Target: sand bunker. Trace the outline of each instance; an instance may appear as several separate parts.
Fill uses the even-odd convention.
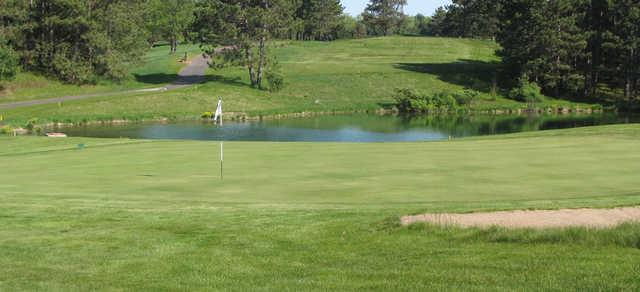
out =
[[[570,227],[593,227],[597,228],[612,227],[627,222],[640,222],[640,207],[624,207],[626,208],[604,209],[577,209],[543,210],[527,211],[523,210],[480,213],[456,214],[447,213],[437,214],[425,214],[421,215],[405,216],[401,218],[402,224],[407,225],[419,222],[427,222],[440,225],[449,225],[465,227],[486,227],[497,226],[511,228],[547,228]]]

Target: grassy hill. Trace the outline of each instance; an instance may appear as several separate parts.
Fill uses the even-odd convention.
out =
[[[391,290],[472,289],[559,290],[636,290],[640,285],[638,270],[640,259],[640,226],[630,225],[602,231],[579,229],[542,231],[468,230],[423,226],[399,227],[398,216],[426,212],[465,212],[502,209],[579,207],[605,207],[640,203],[640,190],[637,186],[640,154],[640,126],[628,125],[541,132],[432,143],[347,144],[324,143],[226,143],[226,175],[223,182],[218,177],[216,142],[70,138],[61,140],[33,137],[0,137],[0,165],[12,175],[0,175],[0,290],[197,290],[206,289],[333,290],[382,289]],[[85,150],[76,150],[79,143],[86,143]]]
[[[179,59],[183,58],[185,53],[191,56],[201,51],[197,45],[182,45],[175,55],[170,55],[168,47],[164,46],[157,46],[151,49],[143,59],[140,64],[132,64],[130,69],[131,75],[129,78],[119,83],[105,80],[100,80],[95,84],[78,86],[76,85],[66,84],[35,74],[27,72],[20,72],[14,81],[9,82],[4,90],[0,92],[0,104],[18,101],[52,98],[65,96],[109,92],[114,92],[131,89],[146,88],[153,87],[172,81],[184,64],[179,62]]]
[[[271,48],[278,60],[285,77],[285,88],[279,92],[260,91],[249,86],[246,69],[237,67],[209,71],[209,82],[198,86],[162,93],[145,93],[122,96],[110,96],[66,103],[61,108],[57,105],[47,105],[1,111],[8,123],[20,124],[31,118],[36,117],[43,121],[77,122],[91,120],[143,119],[196,119],[204,112],[212,110],[218,97],[224,97],[227,111],[246,113],[252,116],[309,111],[313,112],[371,110],[383,108],[393,102],[392,94],[396,88],[410,87],[427,92],[456,92],[468,87],[482,92],[481,99],[475,109],[514,108],[526,108],[525,104],[506,99],[500,95],[492,96],[489,91],[498,59],[494,54],[497,46],[494,42],[478,40],[395,36],[390,37],[328,42],[282,42]],[[163,57],[155,59],[145,66],[134,85],[139,86],[155,85],[154,78],[167,75],[161,71],[172,71],[165,67],[167,59]],[[549,100],[543,105],[556,105],[573,106],[567,101]]]

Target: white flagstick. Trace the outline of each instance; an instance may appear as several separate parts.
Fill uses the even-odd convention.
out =
[[[217,108],[214,117],[214,121],[219,123],[222,131],[223,120],[222,119],[222,98],[220,98],[218,102]],[[223,177],[223,168],[224,154],[223,139],[221,139],[220,144],[220,178],[222,181]]]

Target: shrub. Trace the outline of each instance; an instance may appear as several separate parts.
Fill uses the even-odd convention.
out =
[[[36,118],[30,118],[32,119],[28,120],[24,127],[26,129],[31,132],[32,131],[36,128],[38,121],[38,119]]]
[[[269,85],[269,91],[274,92],[280,91],[284,86],[284,75],[277,71],[273,71],[271,70],[266,72],[266,78]]]
[[[15,76],[17,72],[18,68],[18,57],[16,53],[9,46],[5,45],[3,40],[0,37],[0,82],[7,80],[12,80]]]
[[[0,134],[12,134],[14,129],[10,126],[6,125],[0,128]]]
[[[202,113],[201,117],[204,119],[212,119],[214,117],[214,113],[212,112],[207,111],[207,112]]]
[[[462,92],[452,94],[458,105],[464,105],[471,106],[475,103],[478,98],[480,94],[479,92],[471,89],[466,89]]]
[[[396,102],[395,106],[400,112],[407,113],[420,113],[443,112],[447,112],[457,110],[458,104],[455,97],[447,93],[439,93],[431,95],[422,94],[412,89],[404,88],[406,89],[397,89],[394,98]]]
[[[535,103],[544,101],[544,96],[541,92],[541,88],[534,82],[530,82],[524,77],[519,80],[518,87],[512,89],[509,93],[509,97],[515,100],[530,103]]]

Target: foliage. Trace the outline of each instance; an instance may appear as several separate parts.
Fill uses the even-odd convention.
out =
[[[284,86],[284,76],[281,72],[277,70],[272,69],[267,71],[266,76],[269,86],[269,90],[272,92],[277,92],[281,90]]]
[[[142,14],[142,5],[125,0],[105,1],[63,0],[46,1],[42,0],[25,1],[19,0],[5,0],[0,5],[0,18],[6,28],[5,33],[10,43],[19,54],[23,65],[26,69],[40,72],[70,83],[87,83],[98,77],[120,80],[127,76],[126,64],[137,62],[143,55],[147,47],[145,42],[146,36]]]
[[[465,105],[470,107],[474,105],[478,100],[480,95],[480,92],[470,89],[465,89],[464,91],[455,93],[454,92],[453,96],[456,101],[458,105]]]
[[[3,125],[5,126],[0,127],[0,134],[10,134],[14,133],[14,128],[8,125]]]
[[[203,112],[201,116],[201,118],[206,119],[212,119],[215,115],[215,113],[208,111],[207,112]]]
[[[449,93],[423,94],[411,89],[405,88],[405,89],[397,89],[394,98],[396,101],[396,108],[403,113],[424,113],[445,112],[455,111],[459,105],[455,97]]]
[[[12,48],[5,44],[0,36],[0,90],[2,85],[1,86],[2,81],[12,80],[17,73],[18,67],[18,59],[17,55]]]
[[[208,0],[198,2],[194,27],[197,28],[198,38],[206,53],[213,57],[212,67],[220,67],[226,64],[238,64],[247,67],[252,87],[262,88],[264,75],[267,70],[269,57],[267,47],[269,39],[283,30],[289,22],[290,16],[285,0],[265,0],[249,2],[234,0]]]
[[[541,93],[541,88],[534,82],[530,82],[525,78],[521,78],[517,87],[512,89],[509,93],[509,97],[515,100],[532,104],[544,101],[544,97]]]
[[[451,5],[438,8],[431,19],[429,23],[424,26],[423,33],[435,36],[465,37],[482,38],[494,38],[498,31],[499,23],[498,12],[501,6],[500,1],[486,0],[454,0]]]
[[[149,0],[147,3],[147,28],[150,33],[149,43],[153,44],[158,41],[163,40],[168,41],[170,45],[170,50],[171,54],[175,54],[178,46],[178,41],[187,39],[194,19],[195,0]]]
[[[407,0],[370,0],[365,9],[364,13],[362,14],[363,20],[372,35],[382,35],[387,36],[395,33],[401,26],[404,19],[404,15],[402,11],[403,6],[407,4]]]
[[[338,38],[338,32],[342,23],[343,25],[344,17],[342,16],[343,8],[339,0],[300,0],[294,2],[299,4],[291,8],[294,12],[293,21],[294,25],[290,26],[294,28],[290,33],[295,35],[295,39],[302,40],[332,40]]]
[[[592,98],[599,99],[603,102],[611,102],[610,97],[616,99],[625,98],[629,100],[638,95],[638,84],[640,80],[640,30],[640,6],[635,0],[598,1],[567,0],[557,1],[544,1],[518,0],[516,1],[503,1],[500,13],[501,29],[497,39],[503,49],[499,52],[502,57],[506,76],[516,76],[527,75],[530,79],[539,83],[544,93],[556,96]],[[607,97],[604,93],[609,91],[617,92]]]

